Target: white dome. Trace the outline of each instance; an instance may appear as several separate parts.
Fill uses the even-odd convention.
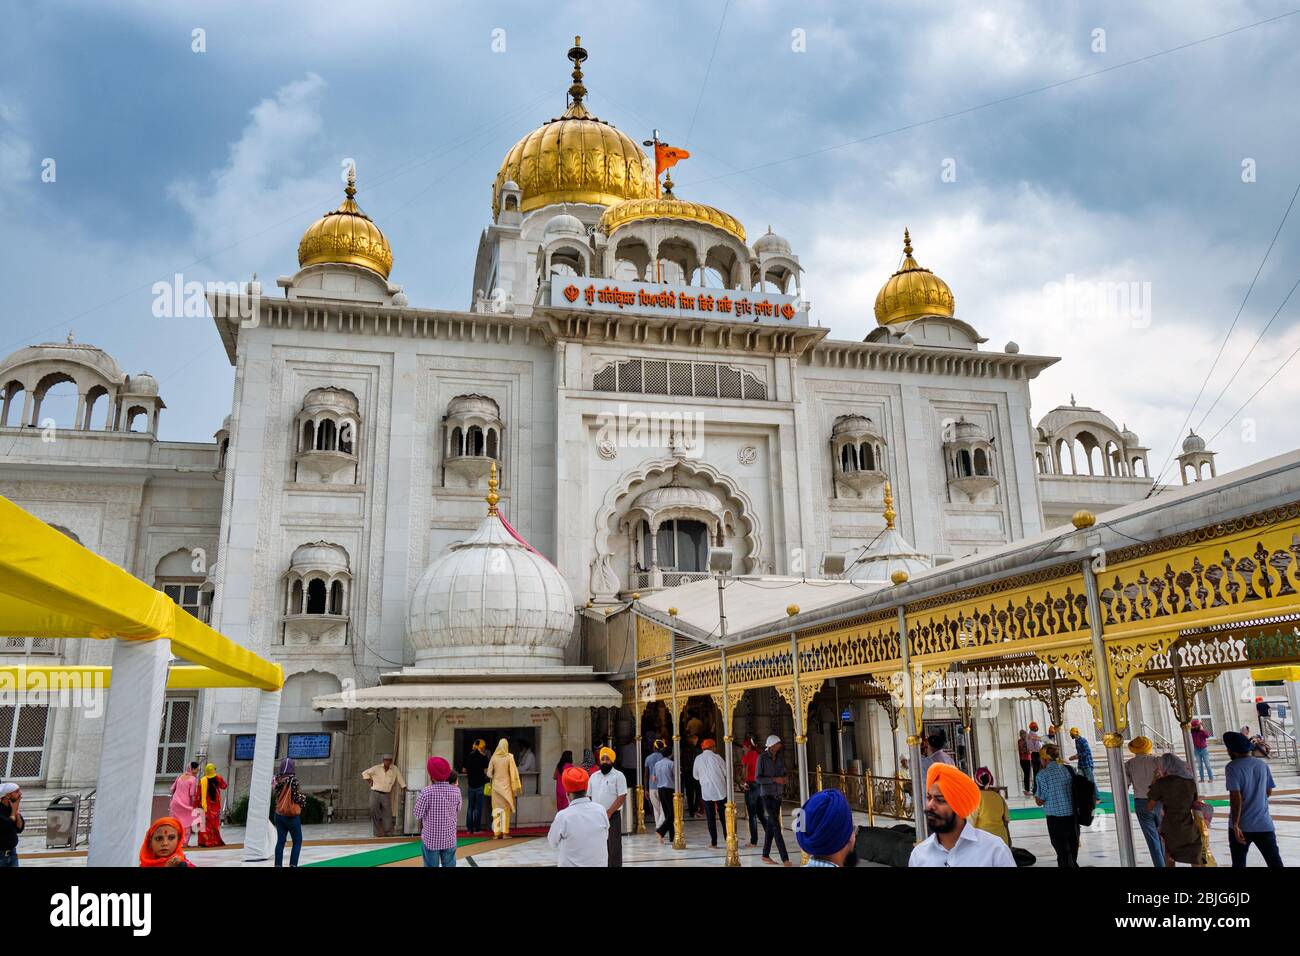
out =
[[[509,533],[498,516],[490,513],[468,539],[455,545],[423,572],[408,605],[407,639],[418,667],[447,667],[483,671],[563,666],[564,650],[572,638],[575,615],[573,594],[564,578],[556,568]]]
[[[891,578],[894,572],[902,570],[911,578],[932,568],[930,559],[918,552],[896,529],[889,527],[870,545],[857,564],[847,573],[851,580],[858,584],[884,585],[892,583]]]
[[[96,346],[72,341],[69,334],[69,340],[62,343],[45,343],[21,348],[0,361],[0,373],[6,373],[19,366],[37,362],[69,362],[92,368],[107,380],[115,384],[120,383],[126,376],[113,358]]]
[[[838,438],[844,436],[850,436],[856,438],[864,437],[879,438],[880,436],[871,419],[855,413],[838,416],[833,424],[832,429],[832,438]]]
[[[565,237],[577,238],[585,240],[586,236],[586,227],[577,217],[562,213],[552,218],[545,226],[542,240],[544,244],[558,238]]]
[[[773,255],[792,256],[791,244],[783,237],[772,232],[770,225],[767,233],[757,239],[754,243],[753,248],[755,252],[761,255]]]
[[[721,511],[721,504],[716,496],[705,490],[670,484],[641,493],[634,501],[630,510],[640,510],[652,517],[657,514],[672,509],[678,511],[700,511],[715,515]]]
[[[1204,439],[1192,430],[1182,443],[1182,449],[1184,453],[1190,453],[1201,452],[1205,450],[1206,444]]]
[[[145,371],[129,377],[127,394],[142,396],[157,396],[159,389],[159,384],[153,376]]]
[[[1128,447],[1133,448],[1139,447],[1140,440],[1138,435],[1134,432],[1128,429],[1126,423],[1120,432],[1121,438]]]
[[[986,441],[987,437],[983,429],[978,423],[970,422],[962,418],[952,424],[952,441]]]
[[[340,546],[322,540],[299,546],[293,553],[291,560],[291,569],[300,572],[315,570],[324,571],[345,571],[349,568],[347,551]]]

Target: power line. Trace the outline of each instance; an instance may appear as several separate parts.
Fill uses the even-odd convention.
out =
[[[1198,423],[1197,428],[1202,428],[1213,410],[1223,397],[1271,326],[1300,286],[1300,278],[1298,278],[1272,316],[1260,332],[1228,381],[1224,386]]]
[[[947,120],[980,111],[1079,82],[1162,57],[1257,27],[1269,24],[1300,13],[1300,8],[1260,20],[1133,59],[976,105],[859,138],[743,168],[736,172],[749,172],[823,154]],[[686,184],[691,186],[735,175],[728,173],[701,180],[690,181]]]
[[[1170,465],[1183,432],[1186,428],[1226,347],[1227,343],[1236,327],[1259,277],[1293,208],[1297,197],[1300,193],[1300,183],[1298,183],[1289,203],[1246,291],[1232,322],[1221,343],[1214,359],[1202,382],[1195,399],[1189,408],[1182,424],[1173,437],[1168,455],[1160,469],[1147,496],[1159,485]]]
[[[689,142],[697,119],[717,51],[729,7],[730,0],[726,0],[715,36],[709,60],[701,87],[683,144]]]

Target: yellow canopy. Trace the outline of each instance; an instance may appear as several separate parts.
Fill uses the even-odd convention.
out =
[[[228,639],[177,606],[169,597],[0,496],[0,637],[169,639],[176,655],[235,679],[236,685],[275,690],[283,686],[283,670]]]
[[[1300,666],[1291,665],[1289,666],[1279,666],[1251,669],[1252,680],[1261,682],[1282,681],[1300,681]]]
[[[108,666],[86,665],[0,665],[0,690],[28,693],[91,688],[108,688],[111,684],[112,667]],[[183,690],[240,687],[249,686],[247,681],[206,667],[192,666],[173,666],[168,670],[167,690]]]

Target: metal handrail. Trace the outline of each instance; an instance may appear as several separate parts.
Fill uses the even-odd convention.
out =
[[[909,778],[901,776],[878,776],[865,771],[861,773],[849,773],[827,772],[818,770],[815,781],[816,789],[838,789],[844,794],[852,809],[867,813],[869,825],[874,826],[877,815],[900,820],[914,820],[913,796]]]
[[[1163,751],[1177,753],[1178,748],[1172,741],[1165,737],[1144,721],[1141,726],[1156,746]]]
[[[1277,744],[1277,756],[1294,761],[1300,767],[1300,744],[1294,736],[1284,730],[1280,722],[1272,717],[1261,717],[1260,721],[1264,736]]]

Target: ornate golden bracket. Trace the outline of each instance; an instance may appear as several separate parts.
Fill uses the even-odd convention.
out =
[[[813,699],[825,682],[823,678],[800,680],[799,685],[800,693],[804,710],[803,719],[805,727],[807,718]],[[776,685],[775,689],[794,714],[796,709],[796,704],[793,681]]]
[[[923,735],[924,726],[923,722],[924,700],[945,677],[949,667],[949,663],[924,665],[915,662],[912,666],[912,682],[914,717],[914,732],[918,737]]]
[[[1151,677],[1144,674],[1138,674],[1139,680],[1168,700],[1172,707],[1180,725],[1189,723],[1192,718],[1195,695],[1216,679],[1221,672],[1184,674],[1182,678],[1184,693],[1182,701],[1178,699],[1176,678],[1171,675]]]
[[[1115,710],[1116,728],[1120,733],[1127,729],[1127,708],[1132,680],[1141,672],[1154,657],[1166,651],[1176,638],[1177,634],[1157,634],[1134,638],[1122,638],[1105,644],[1110,675],[1110,681]]]
[[[1044,649],[1033,652],[1048,669],[1054,668],[1067,677],[1076,681],[1092,709],[1097,731],[1102,732],[1103,725],[1094,655],[1090,645],[1081,645],[1058,650]]]
[[[1117,732],[1127,730],[1127,710],[1131,682],[1155,656],[1165,651],[1177,635],[1159,634],[1130,638],[1122,638],[1105,642],[1106,658]],[[1096,662],[1090,645],[1081,645],[1058,650],[1042,649],[1033,652],[1047,667],[1053,667],[1079,684],[1092,709],[1097,730],[1103,732],[1102,710]]]
[[[1076,684],[1067,684],[1063,687],[1058,685],[1056,692],[1057,706],[1053,708],[1052,692],[1050,687],[1041,687],[1025,688],[1030,697],[1042,703],[1048,710],[1050,719],[1054,725],[1061,726],[1064,722],[1064,705],[1066,701],[1080,693],[1081,688]]]

